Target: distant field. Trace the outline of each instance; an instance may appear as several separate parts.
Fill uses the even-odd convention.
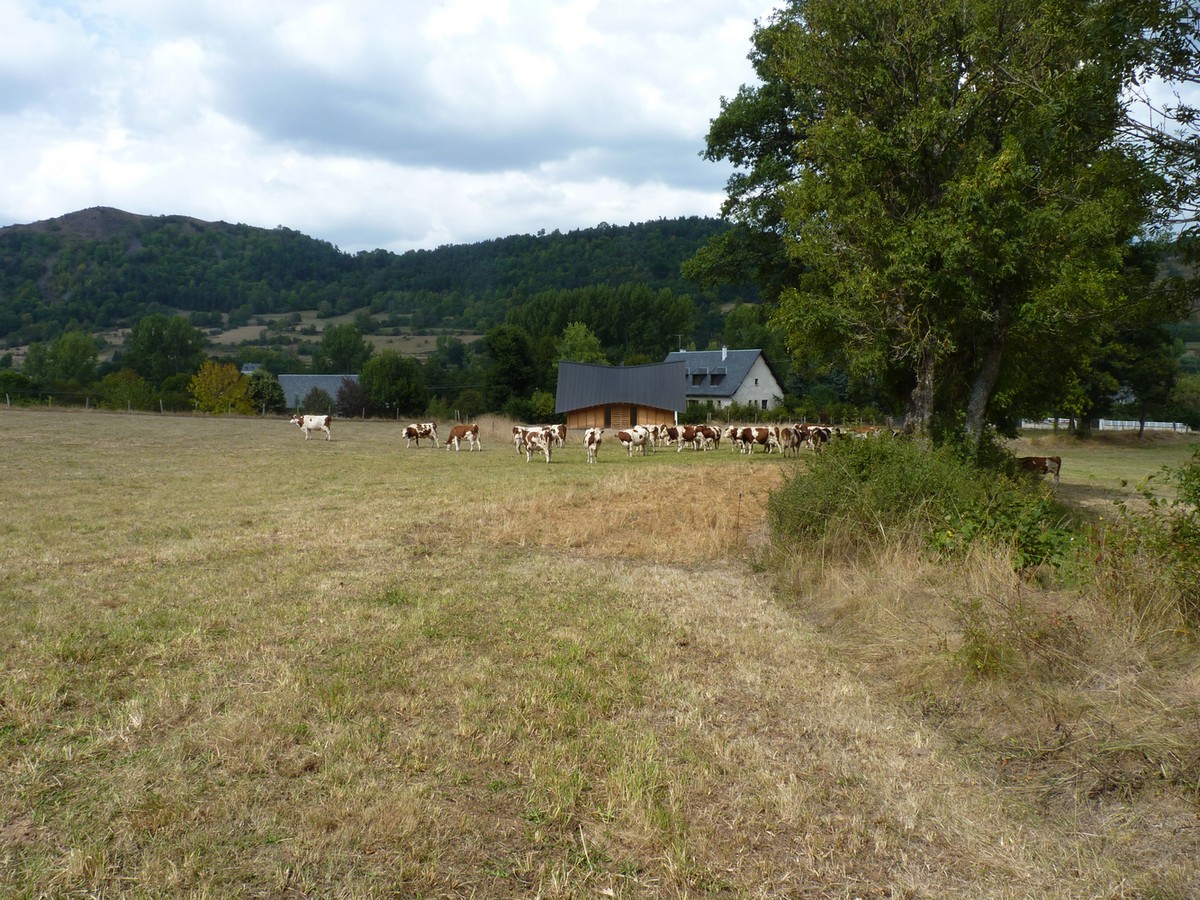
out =
[[[1197,853],[1194,811],[1164,795],[1153,806],[1123,807],[1117,793],[1067,807],[979,761],[928,703],[905,702],[840,639],[817,628],[773,568],[763,509],[770,491],[802,461],[673,450],[631,459],[609,442],[590,466],[577,436],[547,464],[516,455],[504,420],[482,420],[484,452],[406,449],[396,422],[335,421],[332,441],[307,440],[283,419],[176,417],[1,408],[0,761],[0,892],[10,896],[950,897],[1133,896],[1148,885],[1186,884]],[[1063,491],[1108,491],[1188,452],[1184,443],[1150,442],[1146,447],[1064,446]],[[915,603],[943,588],[917,561],[844,586],[857,602]],[[931,644],[953,640],[933,618],[923,626]]]

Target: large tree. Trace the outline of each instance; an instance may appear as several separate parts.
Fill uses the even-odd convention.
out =
[[[124,351],[118,361],[157,387],[173,376],[191,375],[197,372],[204,361],[205,334],[181,316],[168,317],[162,314],[153,314],[138,321],[132,328],[124,344]]]
[[[979,438],[996,391],[1019,394],[1025,381],[1047,371],[1043,361],[1052,356],[1055,384],[1064,384],[1114,326],[1165,316],[1166,294],[1139,291],[1139,303],[1129,303],[1128,258],[1136,241],[1166,220],[1186,178],[1186,153],[1169,159],[1146,143],[1129,140],[1130,86],[1166,68],[1164,48],[1196,23],[1191,8],[1174,0],[973,0],[942,4],[903,0],[794,0],[757,29],[751,56],[762,82],[725,101],[709,133],[708,156],[736,163],[725,213],[778,252],[756,256],[761,278],[781,281],[774,323],[784,329],[799,360],[838,361],[859,376],[881,376],[905,385],[911,421],[924,429],[936,421],[961,424],[971,441]],[[1188,54],[1175,44],[1174,66]]]

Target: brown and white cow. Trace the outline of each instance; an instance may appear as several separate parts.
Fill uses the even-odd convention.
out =
[[[1059,484],[1061,469],[1061,456],[1029,456],[1017,458],[1018,468],[1039,475],[1052,474],[1055,486]]]
[[[770,453],[773,446],[778,446],[779,437],[777,426],[745,426],[738,430],[735,440],[739,443],[741,452],[752,453],[755,446],[762,446],[765,452]]]
[[[555,443],[555,436],[551,429],[547,428],[535,429],[524,429],[522,440],[523,446],[526,456],[526,462],[530,461],[535,453],[544,453],[547,463],[550,464],[552,448]]]
[[[294,414],[290,420],[290,424],[298,425],[303,433],[306,441],[310,439],[310,431],[324,431],[327,441],[331,439],[330,425],[333,417],[326,415],[308,415]]]
[[[457,452],[460,446],[460,442],[465,440],[469,445],[469,452],[478,449],[482,449],[478,434],[479,430],[478,424],[466,425],[460,424],[452,427],[446,440],[445,445],[447,450],[452,448]]]
[[[598,460],[598,451],[602,441],[604,429],[594,427],[586,430],[584,434],[583,439],[587,453],[587,463],[596,463]]]
[[[722,433],[718,427],[706,424],[697,426],[701,449],[719,448]]]
[[[405,428],[404,435],[406,439],[406,448],[411,446],[414,442],[419,447],[421,438],[431,439],[436,447],[440,445],[437,434],[437,428],[435,423],[431,422],[425,423],[415,423],[410,425]]]
[[[649,440],[649,435],[646,431],[636,428],[618,431],[616,435],[617,440],[627,449],[627,455],[631,458],[636,447],[644,456],[646,446]]]
[[[702,439],[700,435],[699,427],[694,425],[678,426],[676,439],[678,444],[677,452],[681,452],[685,445],[697,450],[698,444]]]

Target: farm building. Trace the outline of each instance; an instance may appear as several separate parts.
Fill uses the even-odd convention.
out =
[[[358,384],[359,376],[348,374],[346,375],[278,375],[277,379],[284,392],[287,409],[298,410],[307,394],[315,388],[322,390],[331,398],[336,399],[343,380],[349,380]]]
[[[711,401],[716,409],[725,408],[735,403],[766,410],[776,407],[782,398],[783,389],[760,349],[734,350],[723,348],[715,351],[677,351],[667,354],[666,363],[683,363],[685,370],[686,398],[688,402],[704,403]]]
[[[641,424],[674,424],[678,413],[686,409],[684,365],[674,362],[636,366],[618,367],[565,361],[559,363],[555,412],[565,414],[567,427],[573,429],[596,427],[622,429]]]

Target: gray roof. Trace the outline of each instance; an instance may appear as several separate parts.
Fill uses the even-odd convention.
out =
[[[336,399],[343,380],[348,379],[357,384],[359,380],[358,375],[347,374],[345,375],[281,375],[277,377],[286,397],[286,406],[290,409],[298,409],[303,400],[314,387],[326,392],[331,398]]]
[[[636,366],[619,367],[564,361],[559,362],[555,412],[559,413],[611,404],[629,404],[681,412],[686,410],[686,382],[683,365],[671,362]]]
[[[666,362],[684,364],[686,371],[684,377],[687,395],[691,397],[702,397],[721,398],[732,397],[745,380],[755,362],[762,354],[760,349],[741,350],[675,351],[667,355]],[[695,375],[700,376],[699,383],[693,383]]]

